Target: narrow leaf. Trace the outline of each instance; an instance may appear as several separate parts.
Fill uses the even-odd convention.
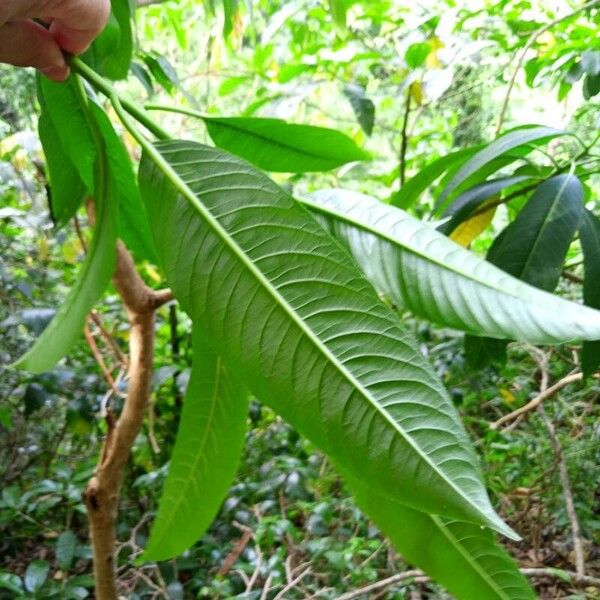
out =
[[[466,162],[456,174],[443,191],[437,204],[443,205],[445,199],[469,177],[484,167],[488,163],[502,155],[516,148],[530,144],[535,141],[545,140],[549,140],[561,135],[565,135],[569,132],[548,127],[531,126],[522,128],[514,130],[498,138],[486,146]]]
[[[584,258],[584,275],[583,296],[585,304],[594,308],[600,308],[600,220],[591,212],[585,209],[580,229],[580,240]],[[583,374],[588,377],[600,368],[600,340],[592,342],[584,342],[581,355],[581,366]]]
[[[408,181],[405,184],[391,199],[391,204],[404,209],[410,208],[424,191],[453,166],[472,156],[478,151],[479,147],[473,147],[459,150],[445,156],[439,158],[425,167],[416,175]]]
[[[347,136],[333,129],[303,125],[291,124],[279,119],[234,117],[230,118],[218,117],[202,117],[211,138],[216,145],[249,161],[266,171],[295,173],[330,170],[352,161],[369,160],[369,155],[361,149]]]
[[[340,246],[287,194],[251,166],[226,153],[190,142],[169,141],[145,151],[140,168],[140,186],[148,211],[157,251],[169,282],[182,307],[249,388],[350,472],[372,481],[373,487],[407,504],[498,529],[508,535],[515,535],[494,513],[481,482],[477,461],[452,403],[410,334],[402,329],[398,317],[383,305]]]
[[[375,117],[375,106],[371,99],[366,96],[365,90],[361,85],[352,84],[346,86],[343,93],[348,99],[358,122],[365,133],[369,136],[373,133]]]
[[[167,478],[150,538],[142,560],[164,560],[177,556],[201,538],[214,519],[234,478],[245,438],[248,403],[247,394],[226,367],[222,359],[214,355],[200,332],[196,328],[193,333],[193,366],[184,401],[180,424]]]
[[[39,117],[38,130],[46,161],[46,165],[50,187],[50,209],[53,220],[57,226],[63,226],[74,216],[85,197],[86,188],[73,164],[64,151],[58,134],[48,114],[44,111]]]
[[[414,510],[373,491],[368,484],[346,477],[346,481],[358,504],[362,508],[389,539],[406,561],[419,567],[448,590],[458,600],[533,600],[535,596],[530,586],[508,554],[494,539],[492,532],[469,523],[453,521]]]
[[[340,190],[329,190],[315,193],[302,200],[303,204],[317,215],[329,232],[347,247],[367,277],[378,291],[386,295],[397,305],[406,307],[419,316],[446,326],[499,338],[520,339],[544,344],[600,338],[600,312],[543,292],[527,285],[453,242],[425,223],[420,222],[401,210],[359,193]]]

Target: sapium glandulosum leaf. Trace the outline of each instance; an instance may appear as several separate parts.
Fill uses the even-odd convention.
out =
[[[185,310],[215,349],[248,387],[354,476],[370,481],[374,489],[409,506],[491,527],[514,538],[515,534],[493,511],[482,483],[478,463],[454,406],[410,334],[403,329],[397,315],[383,304],[347,254],[300,205],[254,167],[222,151],[190,142],[168,141],[145,147],[140,167],[140,186],[147,208],[156,249],[171,288]]]
[[[374,287],[399,306],[406,307],[417,315],[437,323],[472,333],[499,338],[518,339],[544,344],[600,338],[600,312],[541,291],[519,280],[458,245],[428,225],[412,217],[408,213],[360,193],[341,190],[325,190],[311,194],[301,200],[319,219],[329,232],[346,246]]]
[[[215,355],[199,331],[193,330],[193,361],[191,374],[184,399],[179,428],[159,509],[144,556],[142,560],[163,560],[177,556],[200,539],[214,519],[234,478],[245,439],[248,404],[248,394],[225,365],[222,358]]]
[[[495,541],[493,533],[474,524],[451,520],[412,509],[373,491],[369,485],[346,475],[345,479],[358,504],[371,518],[407,561],[421,568],[434,579],[449,590],[457,600],[533,600],[535,596],[529,584],[505,550]]]

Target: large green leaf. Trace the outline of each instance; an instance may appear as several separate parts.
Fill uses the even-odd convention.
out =
[[[537,288],[550,292],[556,288],[560,277],[567,252],[583,216],[583,189],[577,177],[570,175],[560,175],[547,180],[539,186],[515,219],[494,241],[488,252],[487,260],[509,274]],[[467,338],[468,353],[473,354],[474,348],[491,359],[502,360],[505,354],[501,344],[494,340],[483,340],[475,341]],[[584,307],[580,307],[578,311],[585,329],[584,334],[573,341],[600,339],[596,334],[592,314]],[[555,319],[563,319],[564,314],[556,307]],[[545,343],[541,341],[529,340],[535,343]]]
[[[32,348],[13,365],[34,372],[42,372],[51,369],[62,357],[66,355],[81,334],[87,313],[104,292],[113,274],[114,269],[118,216],[118,205],[115,199],[114,181],[110,174],[109,162],[100,139],[94,176],[94,196],[96,204],[96,224],[93,237],[84,262],[75,283],[53,319],[37,339]],[[72,140],[77,137],[69,131],[61,131],[62,139]],[[60,113],[60,107],[51,107],[49,102],[49,107],[55,110],[52,114]],[[77,100],[77,108],[82,107]],[[74,125],[78,126],[78,121],[74,120]],[[90,123],[86,117],[86,124]]]
[[[184,401],[180,424],[167,478],[148,545],[143,558],[147,560],[163,560],[177,556],[200,539],[215,517],[234,477],[245,438],[247,411],[247,394],[229,371],[220,357],[215,356],[199,332],[193,331],[193,366]]]
[[[600,308],[600,220],[591,212],[585,209],[580,229],[580,241],[584,257],[584,278],[583,295],[585,304],[594,308]],[[581,357],[581,367],[585,377],[589,376],[600,367],[600,340],[590,342],[584,342]]]
[[[418,315],[440,324],[471,332],[499,338],[522,339],[537,343],[551,343],[600,338],[600,312],[543,292],[527,285],[458,245],[426,224],[415,219],[403,211],[359,193],[340,190],[329,190],[315,193],[302,200],[303,204],[317,215],[329,232],[347,247],[367,277],[380,292],[388,296],[395,304],[406,307]]]
[[[422,569],[436,581],[448,589],[457,600],[533,600],[535,596],[530,586],[506,551],[495,540],[492,532],[469,523],[454,521],[414,510],[373,491],[369,485],[346,476],[346,482],[360,507],[368,514],[406,560]]]
[[[569,133],[565,131],[547,127],[529,126],[514,130],[496,139],[474,155],[464,164],[444,189],[438,201],[438,205],[443,205],[446,198],[465,181],[495,159],[517,148],[529,145],[533,142],[551,139]]]
[[[94,190],[94,172],[97,154],[96,142],[89,126],[89,121],[80,102],[78,94],[75,88],[76,82],[72,76],[66,83],[54,83],[44,77],[39,77],[39,85],[38,89],[47,114],[51,121],[58,136],[62,149],[76,169],[87,190]]]
[[[488,260],[510,274],[534,286],[547,291],[553,291],[558,283],[567,252],[583,216],[583,189],[578,179],[571,175],[558,175],[539,185],[535,192],[513,222],[507,228],[505,234],[495,240],[488,253]]]
[[[108,117],[102,108],[94,103],[90,103],[90,108],[103,140],[109,168],[107,175],[112,179],[112,187],[114,194],[114,201],[119,208],[119,222],[118,234],[128,248],[138,260],[146,259],[152,262],[156,261],[144,203],[142,201],[129,154],[114,129]]]
[[[64,151],[58,134],[48,114],[44,111],[40,116],[38,122],[38,130],[46,161],[46,166],[50,187],[50,208],[53,219],[57,226],[61,226],[67,223],[75,214],[85,197],[86,188],[73,164]]]
[[[235,117],[229,118],[203,116],[209,135],[216,145],[249,161],[264,170],[278,172],[305,172],[330,170],[349,162],[369,159],[369,155],[357,146],[352,139],[333,129],[288,123],[280,119]]]
[[[350,472],[371,482],[373,488],[413,507],[485,525],[515,536],[493,511],[482,484],[476,458],[453,405],[411,335],[402,329],[398,317],[377,299],[377,295],[339,245],[292,198],[248,164],[221,151],[190,142],[166,141],[145,149],[140,168],[140,187],[145,200],[156,247],[168,280],[182,307],[249,388]]]

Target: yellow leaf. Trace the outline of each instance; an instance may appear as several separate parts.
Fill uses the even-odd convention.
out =
[[[497,196],[490,198],[480,205],[475,216],[471,217],[462,223],[451,233],[450,238],[459,244],[466,247],[490,225],[496,211]],[[489,209],[482,210],[488,205]]]
[[[438,50],[444,47],[444,43],[436,36],[432,36],[427,40],[431,47],[431,51],[426,58],[425,63],[426,68],[433,70],[436,69],[441,69],[443,66],[438,56]]]
[[[502,396],[506,403],[511,404],[515,401],[515,397],[513,393],[509,390],[500,388],[502,389],[499,390],[501,396]]]
[[[537,41],[538,47],[539,45],[540,54],[544,54],[548,52],[556,46],[556,39],[552,32],[547,31],[538,36]]]
[[[82,252],[82,248],[80,240],[78,238],[74,238],[66,242],[62,247],[62,255],[63,259],[67,264],[74,265],[78,262],[78,258],[80,253]]]
[[[145,270],[146,273],[149,278],[158,283],[159,283],[163,280],[157,270],[153,266],[149,264],[145,264],[144,266]]]
[[[409,85],[409,90],[411,97],[417,106],[421,106],[423,102],[423,90],[422,85],[420,81],[415,81]]]
[[[48,239],[43,235],[37,239],[37,247],[38,257],[41,262],[47,262],[49,255],[49,246]]]

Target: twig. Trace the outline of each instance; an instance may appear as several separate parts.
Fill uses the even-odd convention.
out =
[[[565,574],[571,578],[575,582],[585,585],[600,587],[600,578],[585,575],[581,576],[574,572],[561,569],[545,568],[520,568],[521,573],[530,577],[549,577],[562,579]]]
[[[108,384],[113,391],[118,394],[115,381],[105,362],[101,352],[97,345],[93,335],[86,323],[84,327],[84,336],[103,375]]]
[[[504,424],[516,418],[537,408],[543,402],[568,385],[582,380],[582,373],[578,372],[569,374],[554,384],[538,394],[535,398],[523,406],[510,413],[506,414],[496,421],[490,424],[491,430],[497,430]]]
[[[387,578],[337,597],[337,600],[352,600],[361,596],[365,595],[369,598],[369,594],[408,579],[419,577],[420,578],[426,576],[421,570],[410,570],[402,573],[399,573]]]
[[[561,273],[561,276],[566,279],[574,283],[579,284],[583,284],[584,282],[583,278],[580,277],[569,271],[565,269],[563,269]]]
[[[518,57],[516,66],[510,79],[508,87],[499,115],[498,123],[496,128],[495,137],[497,137],[502,129],[511,94],[515,84],[517,76],[522,66],[528,52],[542,34],[563,21],[575,16],[588,9],[600,5],[600,0],[591,0],[577,9],[552,21],[535,31],[531,36]],[[514,59],[514,55],[510,62],[512,63]]]
[[[408,133],[407,135],[409,117],[411,109],[411,99],[412,95],[409,87],[407,92],[405,108],[402,128],[401,137],[401,143],[399,155],[399,179],[401,188],[404,185],[406,177],[406,155],[408,144]]]
[[[217,574],[220,576],[225,576],[227,574],[238,559],[246,547],[248,543],[253,536],[252,530],[248,528],[249,529],[244,530],[242,535],[235,544],[232,550],[225,558]]]
[[[310,567],[308,567],[292,580],[287,583],[285,587],[279,592],[277,594],[272,600],[284,600],[285,594],[295,587],[302,579],[308,575],[311,571]]]
[[[563,494],[565,501],[565,505],[571,528],[573,540],[573,547],[575,558],[576,572],[578,577],[585,577],[585,563],[583,542],[579,523],[575,508],[568,470],[564,454],[553,423],[546,413],[543,404],[540,403],[536,409],[545,425],[549,435],[556,461],[559,467],[559,477],[563,490]],[[546,354],[541,351],[536,349],[535,355],[542,374],[540,385],[540,393],[546,392],[548,388],[548,358]]]

